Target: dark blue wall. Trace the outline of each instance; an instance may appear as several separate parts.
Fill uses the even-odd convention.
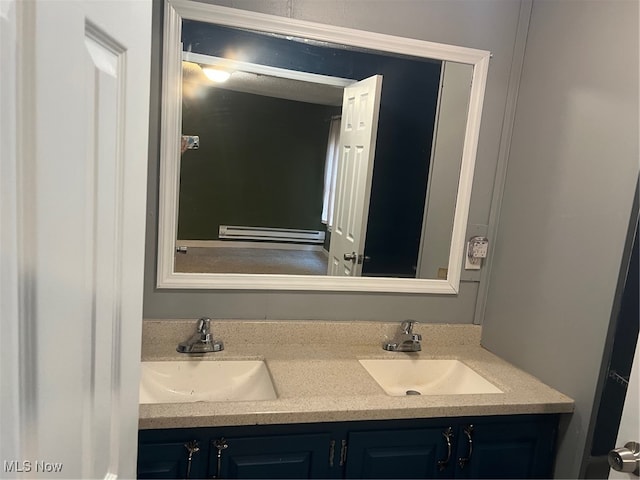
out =
[[[363,267],[363,275],[414,276],[420,239],[441,66],[441,62],[351,50],[338,46],[319,46],[272,36],[185,20],[183,24],[183,49],[187,51],[300,71],[360,80],[376,74],[384,75],[365,252],[370,259]]]

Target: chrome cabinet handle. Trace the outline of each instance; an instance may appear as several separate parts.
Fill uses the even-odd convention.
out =
[[[198,452],[199,452],[200,448],[198,442],[194,440],[188,442],[183,446],[187,449],[188,455],[187,460],[186,479],[189,479],[191,474],[191,470],[193,455]]]
[[[472,435],[474,427],[473,425],[469,425],[462,429],[467,438],[468,444],[468,453],[466,458],[461,457],[458,459],[458,463],[461,469],[465,467],[467,463],[469,463],[471,459],[473,451],[473,446]]]
[[[213,446],[217,449],[216,468],[216,473],[211,478],[217,479],[221,478],[221,467],[222,451],[228,448],[228,444],[224,437],[220,437],[222,438],[212,441]]]
[[[339,464],[341,467],[345,465],[347,457],[347,450],[348,446],[347,445],[347,441],[343,439],[341,442],[341,448]]]
[[[330,442],[329,457],[329,467],[333,467],[334,466],[335,446],[335,440],[331,440]]]
[[[440,472],[446,469],[450,461],[452,452],[452,447],[451,440],[453,437],[452,427],[448,427],[447,429],[442,432],[442,434],[445,439],[446,444],[447,448],[447,455],[446,459],[437,461],[437,465]]]

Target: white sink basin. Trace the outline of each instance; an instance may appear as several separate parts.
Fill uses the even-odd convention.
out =
[[[240,401],[277,399],[277,396],[268,370],[264,361],[208,361],[189,360],[185,361],[166,361],[142,362],[140,389],[140,404],[162,403]]]
[[[388,360],[360,360],[361,364],[380,386],[391,396],[469,394],[504,393],[463,363],[457,360],[434,360],[390,359]]]

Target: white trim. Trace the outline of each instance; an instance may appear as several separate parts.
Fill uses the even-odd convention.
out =
[[[3,383],[0,417],[2,426],[0,443],[3,447],[3,454],[6,460],[34,458],[37,438],[36,370],[37,358],[35,318],[35,301],[33,297],[36,225],[34,204],[37,191],[35,187],[34,146],[30,136],[34,129],[36,117],[35,110],[33,68],[35,60],[35,4],[31,2],[9,1],[3,4],[0,13],[0,58],[3,70],[0,80],[0,251],[2,255],[0,282],[1,368],[0,373]],[[19,477],[16,473],[4,472],[7,476]]]
[[[384,292],[422,293],[443,294],[456,294],[457,290],[446,280],[434,280],[369,277],[319,277],[313,283],[309,277],[302,275],[238,274],[182,273],[174,272],[171,277],[171,289],[210,289],[214,288],[238,290],[253,290],[320,291]]]
[[[501,134],[497,165],[489,215],[487,237],[495,240],[498,228],[506,178],[508,161],[514,124],[519,89],[523,68],[525,51],[532,9],[532,0],[523,0],[520,5],[520,9],[516,34],[515,44],[511,61],[511,67],[507,90],[507,97]],[[481,271],[473,322],[475,324],[482,324],[484,318],[496,243],[490,240],[488,256]]]
[[[181,129],[179,127],[182,123],[181,115],[182,111],[181,105],[182,89],[181,61],[182,55],[181,32],[182,18],[167,0],[164,16],[163,67],[162,88],[161,132],[175,131],[176,135],[162,135],[160,149],[160,173],[158,231],[158,268],[157,275],[159,288],[170,285],[174,266],[174,255],[177,225],[179,186]],[[175,157],[179,161],[168,161]]]
[[[272,32],[278,34],[426,58],[470,64],[474,66],[469,108],[452,237],[447,280],[383,278],[348,278],[288,275],[255,275],[188,273],[173,272],[173,259],[177,227],[179,162],[179,135],[161,135],[159,220],[157,287],[184,289],[239,289],[317,291],[351,291],[450,294],[458,293],[477,146],[490,54],[491,52],[327,25],[184,0],[166,0],[164,42],[162,132],[179,132],[181,123],[181,22],[183,18],[238,28]]]
[[[20,316],[23,310],[19,288],[21,278],[20,245],[19,239],[21,228],[19,209],[20,188],[18,184],[19,180],[19,167],[16,141],[18,130],[17,78],[18,74],[18,6],[16,0],[0,3],[0,60],[3,70],[0,80],[0,251],[2,255],[2,267],[0,279],[0,328],[2,332],[0,347],[0,375],[3,385],[0,403],[0,423],[2,427],[0,442],[3,446],[3,454],[7,460],[20,458],[24,454],[21,447],[21,433],[23,425],[24,408],[21,403],[21,394],[20,389],[21,341]]]
[[[209,248],[240,248],[263,249],[295,250],[300,251],[324,251],[323,245],[270,242],[233,241],[211,240],[176,240],[176,247]]]
[[[475,164],[486,82],[490,55],[488,53],[474,65],[467,123],[464,143],[453,228],[449,261],[448,266],[447,282],[454,284],[457,291],[459,285],[465,246],[465,238],[474,174]]]
[[[219,66],[229,70],[251,73],[306,82],[315,83],[343,88],[356,82],[356,80],[298,71],[290,70],[269,66],[233,60],[190,52],[182,52],[182,57],[184,61],[215,66]]]
[[[187,0],[168,0],[168,7],[182,19],[194,20],[232,27],[278,34],[293,37],[306,38],[322,42],[326,42],[378,50],[440,60],[445,60],[463,63],[474,64],[483,58],[489,56],[490,52],[481,50],[371,32],[277,16],[213,5]]]

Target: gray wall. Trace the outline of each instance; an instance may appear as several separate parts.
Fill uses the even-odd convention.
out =
[[[482,121],[469,225],[488,225],[507,97],[520,11],[520,2],[512,0],[431,0],[427,2],[415,0],[382,0],[374,2],[359,0],[262,0],[230,1],[218,0],[211,3],[295,18],[487,50],[494,54],[490,67]],[[161,27],[160,2],[154,2],[154,49],[152,61],[152,86],[148,218],[145,281],[144,314],[146,318],[196,317],[205,314],[215,318],[273,318],[398,320],[409,317],[426,322],[473,323],[478,290],[478,282],[464,282],[457,296],[394,295],[378,294],[233,292],[209,291],[168,291],[155,289],[156,251],[158,189],[160,42]]]
[[[472,82],[473,69],[471,65],[452,62],[444,62],[442,72],[442,87],[440,94],[430,168],[429,178],[435,178],[439,180],[429,183],[427,193],[427,204],[423,224],[423,241],[421,245],[427,245],[426,249],[421,249],[418,266],[418,278],[438,278],[438,269],[447,267],[450,249],[450,240],[453,229],[453,222],[456,206],[457,187],[459,179],[459,172],[461,167],[469,99],[469,86]]]
[[[535,1],[533,6],[517,106],[483,328],[482,345],[576,400],[576,411],[562,436],[555,474],[560,478],[577,478],[585,446],[587,432],[604,347],[639,168],[638,133],[639,69],[637,1]]]

